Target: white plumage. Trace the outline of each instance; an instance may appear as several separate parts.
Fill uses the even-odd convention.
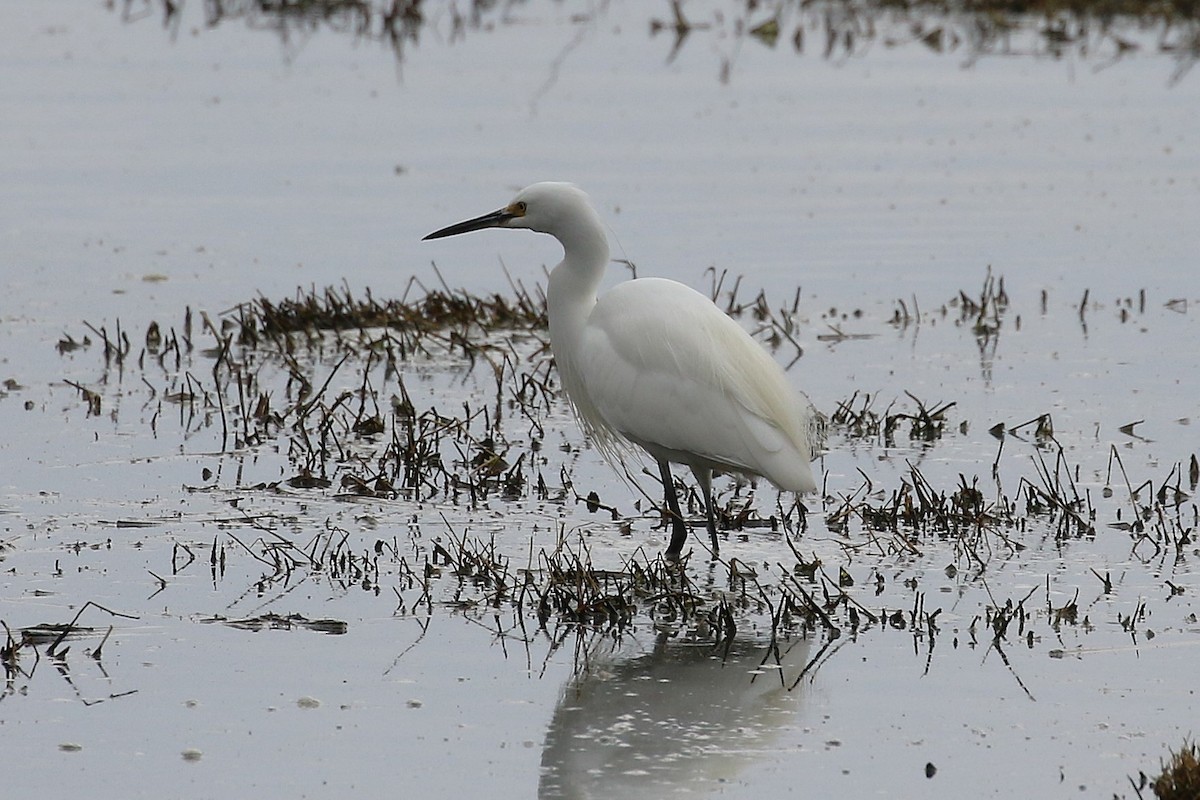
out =
[[[748,333],[703,295],[682,284],[657,277],[625,281],[598,298],[596,293],[610,258],[605,228],[585,193],[569,183],[537,183],[521,191],[508,207],[440,230],[424,238],[432,239],[490,227],[526,228],[554,236],[564,248],[564,260],[551,272],[548,288],[550,342],[566,393],[584,430],[611,461],[620,461],[629,443],[642,447],[658,462],[674,530],[666,555],[677,557],[687,539],[668,463],[686,464],[702,488],[714,553],[718,545],[711,498],[711,478],[714,471],[763,476],[782,489],[804,494],[816,488],[809,462],[813,457],[812,433],[819,418],[808,399],[791,387],[782,368]]]

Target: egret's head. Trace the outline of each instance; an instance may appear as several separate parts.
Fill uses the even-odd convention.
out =
[[[501,209],[444,228],[425,236],[425,240],[441,238],[487,228],[523,228],[558,236],[565,225],[584,214],[594,215],[588,196],[573,184],[558,182],[543,182],[531,185],[520,191],[510,203]]]

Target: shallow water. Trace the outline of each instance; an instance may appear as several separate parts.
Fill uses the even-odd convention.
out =
[[[0,390],[0,617],[12,631],[82,616],[65,659],[25,650],[0,702],[0,735],[12,793],[44,788],[109,796],[343,796],[348,792],[562,797],[785,792],[855,796],[1045,796],[1057,792],[1132,796],[1129,782],[1192,732],[1198,709],[1190,673],[1197,651],[1195,544],[1160,549],[1124,528],[1165,482],[1188,492],[1200,375],[1193,275],[1200,246],[1200,144],[1194,123],[1199,83],[1147,48],[1112,63],[1099,57],[983,57],[880,44],[838,59],[740,35],[718,6],[686,6],[712,28],[693,32],[673,59],[668,35],[650,36],[641,6],[603,5],[581,21],[559,6],[516,8],[507,21],[454,38],[447,18],[434,15],[400,63],[387,47],[324,30],[280,44],[271,32],[233,20],[208,29],[192,7],[176,30],[103,8],[10,8],[2,53],[0,378],[15,381]],[[561,468],[632,522],[630,532],[569,496],[479,503],[364,499],[274,484],[296,474],[283,440],[223,454],[220,419],[163,397],[185,378],[170,365],[106,367],[98,344],[60,356],[54,343],[120,322],[138,351],[148,322],[181,328],[185,306],[217,316],[239,302],[332,283],[400,294],[410,275],[482,293],[536,283],[557,254],[543,237],[487,233],[435,245],[418,241],[430,229],[500,206],[515,187],[540,178],[572,178],[592,192],[612,227],[618,258],[706,289],[708,267],[744,275],[743,299],[762,287],[777,309],[802,289],[796,315],[805,354],[789,372],[824,411],[860,391],[908,411],[953,401],[946,434],[931,444],[834,433],[821,464],[826,489],[795,544],[873,613],[940,609],[936,632],[881,622],[832,640],[819,631],[790,640],[785,676],[820,658],[791,692],[762,659],[770,621],[748,612],[728,658],[662,636],[645,618],[620,643],[486,608],[480,588],[442,576],[428,605],[390,557],[367,579],[324,568],[267,581],[260,542],[280,535],[302,547],[344,531],[349,553],[417,553],[462,532],[494,542],[516,568],[563,535],[604,569],[662,548],[640,494],[620,481],[581,440],[561,404],[551,408],[540,472],[557,487]],[[1057,452],[1024,427],[1001,444],[987,429],[1050,415],[1073,483],[1096,510],[1094,536],[1059,536],[1045,514],[977,543],[925,534],[904,540],[856,522],[842,533],[826,521],[869,480],[878,503],[917,471],[941,492],[975,477],[988,500],[1015,499]],[[448,407],[494,393],[488,374],[449,356],[403,367],[414,405]],[[796,560],[775,533],[732,534],[722,552],[752,565],[765,585],[781,582]],[[1005,278],[1010,304],[993,336],[978,337],[950,300],[979,292],[988,268]],[[1026,599],[1023,631],[993,640],[993,612]],[[724,571],[695,556],[690,567],[706,593],[730,590]],[[1194,538],[1196,509],[1189,497],[1171,530]],[[182,368],[209,385],[213,359],[198,353]],[[334,390],[358,387],[361,363],[337,374]],[[68,380],[100,394],[96,416]],[[889,325],[901,299],[920,319]],[[1077,593],[1078,619],[1055,619]],[[758,488],[757,505],[769,515],[774,493]]]

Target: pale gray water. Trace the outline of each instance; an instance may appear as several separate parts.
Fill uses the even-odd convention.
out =
[[[84,612],[98,636],[73,641],[64,669],[25,656],[0,703],[6,788],[114,797],[343,796],[554,796],[563,781],[580,793],[638,796],[640,772],[615,755],[613,780],[564,742],[563,731],[608,726],[631,741],[666,741],[645,780],[703,794],[845,796],[1132,796],[1126,776],[1150,770],[1195,727],[1196,551],[1154,553],[1111,525],[1128,492],[1107,473],[1114,444],[1135,487],[1200,453],[1195,272],[1200,245],[1200,83],[1165,57],[987,57],[877,44],[852,57],[822,60],[814,38],[800,56],[782,39],[773,50],[713,17],[723,5],[688,4],[691,19],[713,21],[668,62],[669,36],[649,37],[642,5],[602,4],[583,22],[558,5],[516,6],[496,28],[453,41],[445,10],[434,14],[401,65],[386,47],[323,30],[282,48],[272,34],[231,21],[207,30],[194,7],[173,36],[151,17],[128,23],[101,5],[8,7],[0,49],[0,375],[21,387],[0,390],[0,617],[11,629],[67,621],[89,599],[137,620]],[[891,400],[955,401],[949,435],[932,447],[834,441],[823,465],[830,496],[798,548],[854,576],[856,597],[870,608],[942,607],[935,648],[909,630],[872,630],[845,644],[794,692],[772,697],[705,675],[706,661],[653,662],[654,631],[598,656],[597,685],[573,679],[573,646],[497,639],[492,616],[436,605],[428,619],[386,568],[378,592],[319,573],[258,589],[262,568],[229,537],[256,538],[240,514],[268,514],[301,543],[337,524],[363,552],[377,540],[426,543],[453,525],[496,540],[516,563],[562,525],[586,533],[595,564],[613,567],[640,545],[655,553],[663,537],[637,516],[629,538],[579,504],[344,502],[318,492],[269,493],[251,487],[293,474],[273,445],[221,457],[219,427],[181,419],[149,392],[138,369],[105,373],[97,348],[59,357],[55,341],[119,319],[136,344],[150,320],[179,326],[185,305],[214,315],[248,298],[334,283],[398,294],[412,275],[482,292],[507,288],[503,270],[530,286],[557,257],[552,241],[526,234],[479,234],[436,246],[418,240],[434,228],[499,206],[525,182],[568,178],[590,190],[638,270],[707,286],[706,267],[739,273],[783,306],[801,286],[800,323],[806,354],[790,373],[824,410],[858,390]],[[1033,446],[1009,438],[994,487],[992,424],[1022,422],[1047,412],[1098,513],[1096,538],[1060,541],[1036,525],[1018,535],[1026,549],[979,569],[950,543],[925,537],[915,553],[899,554],[852,527],[847,540],[821,523],[864,479],[890,493],[915,463],[939,489],[976,475],[989,498],[1036,478]],[[996,350],[983,352],[946,300],[981,286],[987,265],[1004,278],[1012,301]],[[970,645],[972,619],[1030,594],[1035,638],[995,650],[985,622]],[[450,364],[410,373],[415,403],[438,404],[482,390]],[[250,632],[207,620],[269,613],[346,621],[345,636],[301,630]],[[586,449],[574,463],[580,481],[630,516],[639,498]],[[776,537],[756,533],[723,549],[773,576],[791,555]],[[614,722],[579,697],[630,697],[654,669],[675,682]],[[712,707],[687,716],[690,680],[713,681]],[[891,328],[893,300],[918,300],[921,325]],[[1054,631],[1049,617],[1079,590],[1080,623]],[[64,378],[103,392],[98,419]],[[214,540],[227,549],[228,571],[214,579],[207,558]],[[830,343],[827,322],[876,338]],[[579,441],[559,407],[551,441]],[[190,545],[198,561],[172,574],[178,542]],[[114,625],[99,663],[84,655]],[[1107,596],[1092,571],[1111,574],[1116,589]],[[1076,306],[1087,289],[1091,302],[1082,325]],[[553,451],[545,475],[571,457]],[[1132,633],[1120,623],[1145,604]],[[655,733],[674,718],[679,739]]]

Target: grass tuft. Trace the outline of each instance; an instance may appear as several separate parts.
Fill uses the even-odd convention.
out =
[[[1195,800],[1200,797],[1200,755],[1194,742],[1185,741],[1179,749],[1171,753],[1169,759],[1164,763],[1162,772],[1152,783],[1153,792],[1161,800]]]

